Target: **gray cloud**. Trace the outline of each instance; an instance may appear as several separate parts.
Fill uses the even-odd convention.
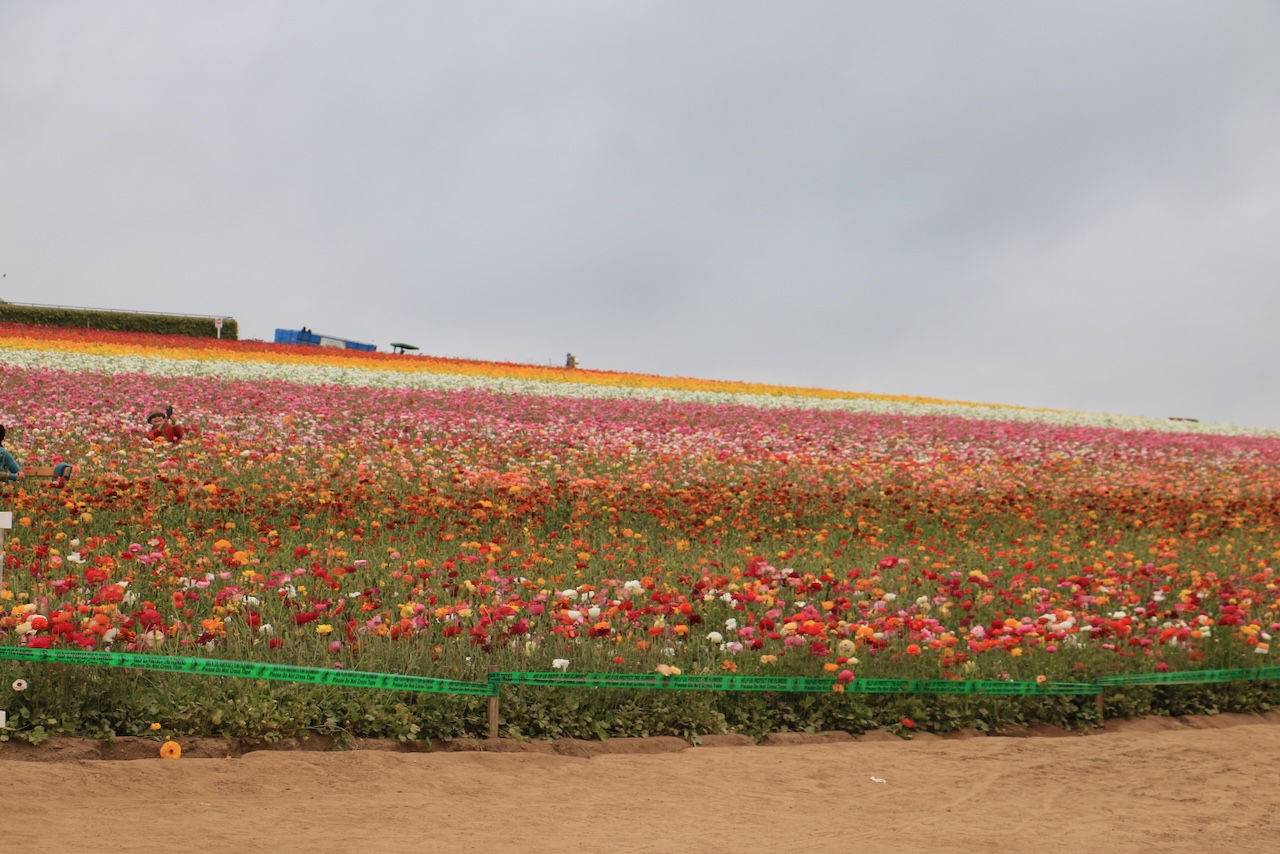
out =
[[[585,366],[1280,426],[1280,399],[1270,393],[1280,260],[1270,247],[1279,213],[1280,13],[1272,3],[632,3],[0,3],[0,258],[7,300],[234,314],[250,337],[297,325],[377,343],[411,341],[437,354],[552,363],[573,349]]]

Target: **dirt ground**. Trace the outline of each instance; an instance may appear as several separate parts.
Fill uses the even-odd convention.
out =
[[[772,737],[757,745],[742,737],[721,736],[695,747],[677,739],[541,743],[455,742],[412,753],[393,743],[369,742],[347,751],[320,751],[293,744],[262,751],[215,739],[185,741],[182,759],[159,760],[155,743],[123,739],[108,749],[95,742],[55,741],[37,748],[11,743],[0,746],[0,788],[6,839],[25,851],[25,840],[144,854],[182,850],[301,852],[780,852],[989,852],[1017,844],[1040,854],[1088,851],[1214,852],[1280,851],[1280,713],[1118,721],[1084,737],[1046,728],[1002,737],[921,735],[907,742],[885,733]]]

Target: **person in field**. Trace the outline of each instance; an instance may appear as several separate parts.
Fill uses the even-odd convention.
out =
[[[8,481],[15,481],[23,477],[21,466],[17,462],[12,453],[6,448],[2,447],[6,432],[5,426],[0,424],[0,470],[3,471],[4,479]]]
[[[182,427],[177,424],[173,417],[172,407],[167,405],[163,412],[157,410],[149,413],[146,420],[149,426],[148,438],[154,442],[163,439],[168,441],[172,444],[178,444],[183,439],[185,432]]]

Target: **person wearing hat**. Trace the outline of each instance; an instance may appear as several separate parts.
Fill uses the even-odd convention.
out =
[[[182,427],[176,424],[172,416],[172,407],[168,405],[163,412],[156,410],[149,413],[146,420],[150,428],[148,438],[153,441],[164,439],[173,444],[177,444],[183,439],[184,431]]]
[[[0,471],[3,475],[3,480],[16,481],[23,476],[21,467],[17,462],[15,458],[10,451],[2,446],[6,431],[4,426],[0,424]]]

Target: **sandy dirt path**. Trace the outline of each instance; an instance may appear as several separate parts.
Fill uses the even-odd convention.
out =
[[[867,740],[817,744],[697,747],[657,754],[618,753],[584,758],[546,753],[442,752],[435,753],[258,751],[233,759],[23,761],[0,758],[6,850],[29,850],[23,838],[100,851],[363,852],[706,852],[988,852],[1013,846],[1040,853],[1092,851],[1211,852],[1280,851],[1280,714],[1110,723],[1106,732],[1080,737],[941,739],[927,736],[906,742],[878,733]]]

